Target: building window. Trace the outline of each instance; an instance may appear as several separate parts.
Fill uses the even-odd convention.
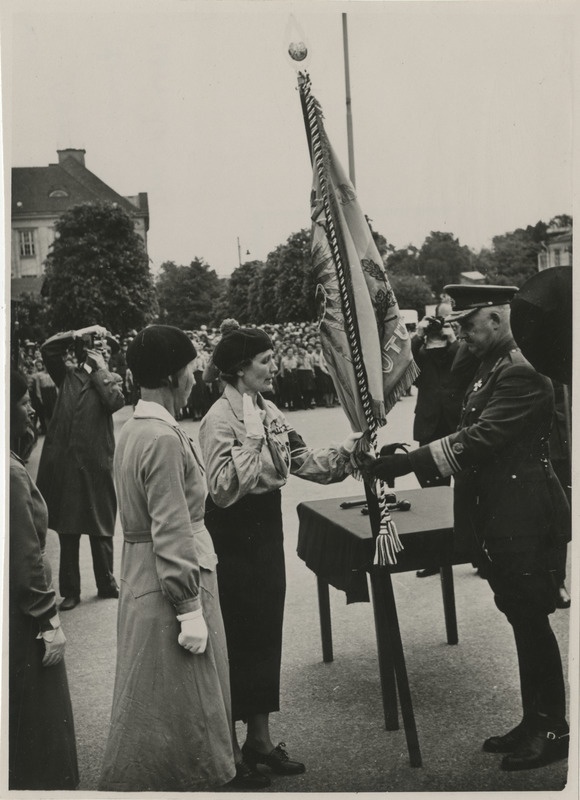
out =
[[[554,251],[554,265],[556,266],[560,266],[561,262],[561,252],[559,248],[555,248]]]
[[[20,233],[20,256],[35,256],[34,230],[21,230]]]

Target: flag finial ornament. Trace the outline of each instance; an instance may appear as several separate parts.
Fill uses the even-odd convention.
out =
[[[298,62],[303,61],[306,57],[308,53],[308,49],[306,45],[302,40],[298,42],[291,42],[288,48],[288,52],[290,56],[293,60]]]
[[[290,14],[285,28],[284,37],[284,43],[289,60],[290,65],[295,69],[305,69],[310,60],[309,44],[307,38],[301,26],[294,15]]]

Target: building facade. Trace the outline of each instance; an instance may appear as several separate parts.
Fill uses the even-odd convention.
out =
[[[85,150],[69,148],[57,151],[59,162],[45,167],[16,167],[12,169],[11,220],[12,235],[11,242],[11,281],[12,297],[16,298],[24,292],[39,293],[44,271],[44,263],[55,235],[55,223],[62,214],[71,207],[80,203],[95,202],[117,203],[133,218],[136,232],[140,234],[147,250],[147,234],[149,227],[148,193],[142,193],[124,198],[85,167]]]
[[[550,267],[567,266],[572,266],[572,226],[568,227],[561,227],[549,228],[546,235],[546,239],[542,244],[542,249],[538,255],[538,270],[541,271]]]

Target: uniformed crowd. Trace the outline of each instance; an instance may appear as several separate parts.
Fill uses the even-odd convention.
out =
[[[497,606],[513,627],[521,686],[522,717],[508,733],[491,735],[482,743],[485,751],[503,754],[503,770],[536,768],[567,756],[569,734],[562,663],[548,617],[558,605],[563,555],[570,537],[570,504],[550,462],[549,442],[555,411],[553,382],[536,371],[519,350],[511,334],[509,305],[517,289],[503,286],[446,286],[455,305],[421,325],[412,349],[424,377],[418,388],[414,452],[369,455],[356,432],[339,445],[309,449],[283,411],[335,403],[330,377],[313,326],[242,327],[227,319],[219,331],[184,332],[168,325],[151,325],[120,344],[100,325],[55,335],[43,344],[40,355],[56,392],[35,486],[26,471],[33,383],[14,371],[11,381],[10,612],[10,789],[68,789],[78,785],[74,728],[63,658],[65,641],[44,549],[48,525],[59,533],[61,611],[71,610],[80,602],[79,536],[89,535],[99,597],[119,597],[116,677],[110,728],[99,789],[114,791],[201,791],[225,785],[233,789],[262,789],[271,783],[262,766],[277,775],[300,774],[306,767],[270,738],[269,715],[280,708],[280,668],[285,586],[281,492],[289,474],[320,483],[336,482],[360,470],[369,484],[414,472],[422,487],[453,481],[455,547],[470,556],[489,582]],[[112,539],[118,504],[123,537],[120,589],[113,576]],[[183,409],[201,419],[200,452],[178,424]],[[115,445],[111,414],[128,402],[135,406]],[[246,724],[244,744],[237,742],[235,721]],[[205,392],[192,399],[198,382]]]

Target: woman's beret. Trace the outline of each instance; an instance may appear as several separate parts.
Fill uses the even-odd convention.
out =
[[[248,359],[252,359],[260,353],[273,348],[272,341],[266,332],[258,328],[240,328],[226,333],[215,347],[212,358],[214,363],[222,373],[230,373],[236,369],[239,364]]]
[[[130,343],[127,349],[126,357],[127,363],[133,374],[134,380],[141,386],[145,388],[159,388],[164,379],[180,370],[196,357],[196,350],[192,342],[182,330],[174,326],[162,325],[151,325],[140,331]]]

